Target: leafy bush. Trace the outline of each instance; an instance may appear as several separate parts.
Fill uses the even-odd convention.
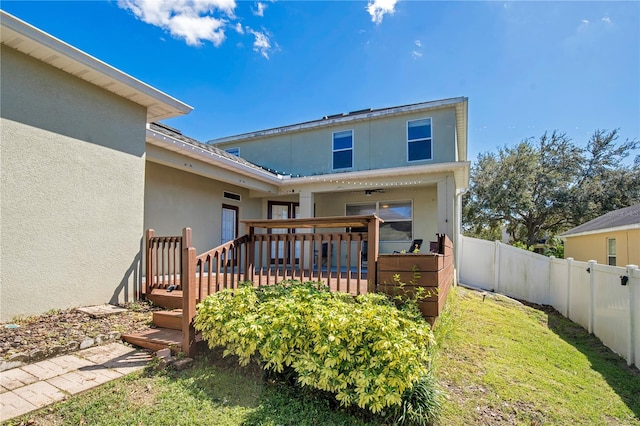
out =
[[[279,372],[288,367],[293,368],[301,385],[331,392],[343,406],[356,405],[377,414],[387,407],[399,407],[404,394],[428,375],[429,346],[433,344],[433,335],[428,324],[412,311],[398,310],[384,295],[372,293],[355,297],[344,293],[332,293],[320,283],[285,282],[275,286],[256,288],[245,286],[235,290],[225,290],[209,296],[199,305],[195,323],[210,347],[225,346],[224,355],[233,354],[239,357],[241,364],[246,364],[255,353],[260,355],[264,368]]]

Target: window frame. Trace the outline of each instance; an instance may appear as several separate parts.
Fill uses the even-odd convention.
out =
[[[389,200],[369,201],[365,201],[349,203],[345,203],[345,216],[348,216],[347,209],[348,211],[348,206],[359,206],[375,205],[375,214],[380,218],[380,213],[381,205],[386,204],[392,204],[409,203],[411,211],[411,219],[394,220],[390,221],[386,219],[382,226],[389,223],[404,222],[411,222],[411,234],[409,239],[405,240],[383,240],[380,235],[380,242],[391,243],[404,243],[407,241],[412,241],[414,236],[414,203],[412,199],[402,199],[400,200]],[[352,231],[356,231],[353,228]]]
[[[348,170],[353,169],[354,159],[354,129],[347,129],[343,130],[332,132],[332,170]],[[351,148],[345,148],[335,149],[335,138],[337,134],[343,133],[347,133],[348,131],[351,135]],[[336,167],[335,160],[335,154],[338,152],[345,152],[347,151],[351,151],[351,165],[347,167]]]
[[[607,264],[610,266],[617,266],[617,245],[616,238],[607,238]],[[613,255],[611,252],[611,244],[613,241]]]
[[[407,144],[406,147],[406,154],[407,162],[411,163],[423,161],[433,161],[433,121],[432,117],[425,117],[421,118],[413,119],[406,121],[406,129],[405,127]],[[428,120],[429,120],[429,137],[425,138],[409,139],[409,124],[414,122]],[[429,141],[429,158],[411,159],[410,156],[410,144],[415,143],[426,142],[424,141]]]
[[[227,153],[236,156],[240,157],[240,149],[239,147],[236,147],[232,148],[228,148],[224,150]]]

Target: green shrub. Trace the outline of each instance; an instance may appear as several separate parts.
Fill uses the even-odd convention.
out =
[[[224,345],[224,354],[237,354],[242,364],[246,364],[254,354],[259,354],[265,369],[281,372],[286,367],[293,368],[301,385],[331,392],[343,406],[356,405],[377,414],[387,407],[399,407],[404,394],[428,374],[429,346],[433,344],[433,335],[427,322],[412,313],[396,309],[384,295],[372,293],[355,297],[344,293],[332,293],[319,283],[288,282],[279,285],[255,289],[247,286],[232,291],[226,290],[207,297],[198,307],[195,325],[211,348]]]

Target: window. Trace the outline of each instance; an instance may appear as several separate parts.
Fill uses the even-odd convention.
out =
[[[608,261],[608,265],[615,266],[616,266],[616,239],[614,238],[610,238],[606,240],[608,244],[607,251]]]
[[[380,202],[365,204],[348,204],[346,207],[346,215],[367,215],[376,214],[385,221],[380,226],[380,241],[412,241],[412,205],[411,201],[398,201],[386,202],[380,201]]]
[[[236,148],[233,148],[225,149],[225,153],[226,152],[232,155],[239,156],[240,154],[240,150],[237,146]]]
[[[349,131],[333,132],[333,169],[345,169],[353,167],[353,130],[347,130]]]
[[[407,154],[408,161],[428,160],[432,159],[432,136],[431,119],[429,118],[417,120],[408,121],[407,126],[407,139],[408,141]]]

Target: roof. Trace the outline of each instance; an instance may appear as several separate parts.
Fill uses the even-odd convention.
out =
[[[576,227],[560,235],[566,237],[570,236],[583,235],[603,232],[636,228],[640,228],[640,203],[632,206],[616,210],[605,214],[597,218]]]
[[[16,50],[59,69],[147,108],[147,122],[188,114],[192,111],[192,107],[142,82],[29,24],[0,9],[0,43],[5,46]]]
[[[250,162],[238,156],[228,153],[221,149],[184,135],[179,130],[162,123],[156,123],[154,122],[147,125],[147,132],[150,137],[151,143],[158,144],[162,143],[163,147],[189,156],[201,160],[205,157],[211,157],[219,163],[223,163],[229,165],[239,172],[243,169],[251,172],[256,175],[271,178],[269,180],[278,179],[278,175],[260,166]]]
[[[213,144],[225,144],[260,137],[268,136],[290,132],[302,131],[316,128],[377,118],[441,108],[456,107],[456,129],[459,157],[459,161],[466,161],[467,151],[468,98],[464,97],[446,99],[377,109],[365,109],[344,113],[325,116],[320,119],[311,121],[263,130],[215,139],[207,142]]]

